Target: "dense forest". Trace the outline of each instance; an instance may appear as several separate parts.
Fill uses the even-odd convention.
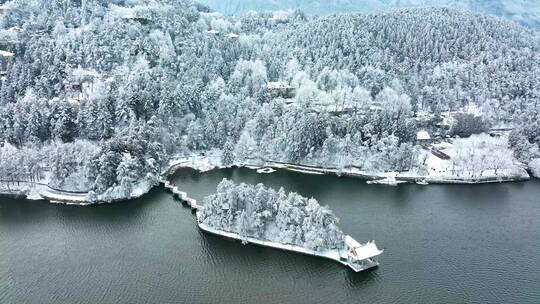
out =
[[[369,13],[395,9],[433,7],[448,7],[456,9],[468,10],[477,13],[500,16],[533,28],[540,29],[540,2],[533,0],[341,0],[337,1],[315,0],[251,0],[247,1],[243,0],[201,0],[201,2],[221,12],[236,15],[245,14],[251,11],[274,11],[295,9],[299,9],[310,15],[323,15],[347,12]]]
[[[56,1],[16,0],[2,4],[0,23],[1,66],[3,75],[0,90],[0,175],[4,181],[30,180],[47,182],[59,189],[94,192],[105,197],[126,195],[138,186],[155,184],[168,161],[176,156],[213,150],[222,151],[224,165],[237,164],[253,158],[336,167],[353,166],[372,171],[412,171],[418,148],[415,144],[416,129],[426,127],[425,116],[437,116],[446,111],[458,111],[473,105],[482,115],[461,115],[447,134],[464,136],[484,131],[491,126],[515,126],[510,143],[524,164],[535,163],[539,157],[540,129],[538,122],[540,90],[540,41],[538,33],[502,19],[442,8],[398,10],[388,13],[335,15],[321,18],[307,17],[300,11],[224,16],[202,5],[186,0],[116,0]],[[268,87],[272,83],[282,83],[296,92],[291,96],[278,96]]]
[[[314,250],[339,249],[344,248],[344,234],[338,227],[338,218],[326,207],[321,207],[314,198],[309,199],[293,192],[286,194],[282,187],[278,192],[261,184],[255,185],[237,184],[225,179],[218,185],[216,193],[205,198],[199,219],[204,224],[218,230],[236,233],[242,238],[251,237],[283,244],[294,245]]]

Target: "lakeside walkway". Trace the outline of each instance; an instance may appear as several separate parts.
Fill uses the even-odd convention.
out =
[[[308,174],[315,174],[319,175],[328,174],[363,179],[369,181],[385,180],[390,176],[394,176],[398,182],[440,184],[469,184],[492,183],[519,181],[525,181],[530,179],[527,173],[499,176],[462,177],[438,175],[420,175],[410,172],[397,172],[377,173],[364,171],[357,167],[349,166],[344,168],[326,167],[289,163],[256,158],[252,158],[247,162],[238,164],[234,166],[255,169],[270,168],[279,169]],[[44,199],[54,203],[59,203],[83,206],[100,203],[88,199],[89,193],[79,192],[73,192],[55,189],[44,183],[23,181],[0,181],[0,185],[7,182],[12,187],[0,187],[0,193],[12,195],[25,195],[29,199],[39,200]],[[168,178],[181,168],[191,168],[201,171],[224,168],[218,165],[212,165],[209,156],[201,155],[192,155],[178,158],[169,162],[169,166],[161,174],[160,184],[164,186]],[[188,197],[186,193],[177,189],[173,193],[182,199],[187,198],[190,205],[197,206],[197,202]],[[151,189],[151,187],[143,193],[139,193],[135,196],[112,201],[128,200],[142,196]],[[164,187],[170,191],[175,190]]]
[[[412,172],[383,172],[379,173],[362,171],[359,167],[351,166],[342,168],[328,167],[319,167],[308,165],[286,163],[284,162],[265,160],[253,160],[259,164],[245,164],[238,166],[256,169],[265,168],[265,167],[309,174],[318,174],[316,175],[329,174],[357,178],[368,180],[383,180],[392,176],[399,182],[407,182],[409,183],[424,182],[435,184],[468,184],[495,183],[517,181],[525,181],[531,179],[525,171],[520,174],[515,174],[500,176],[461,177],[448,175],[449,176],[439,175],[419,175]]]
[[[88,192],[77,192],[61,190],[53,188],[47,184],[42,182],[18,181],[0,181],[1,187],[0,193],[12,195],[26,195],[27,199],[36,200],[46,200],[52,203],[58,203],[74,205],[88,205],[92,204],[87,200]]]

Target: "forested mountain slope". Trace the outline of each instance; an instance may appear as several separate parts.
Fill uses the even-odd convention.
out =
[[[203,8],[188,1],[105,1],[95,0],[79,2],[39,1],[13,1],[6,3],[2,18],[2,48],[14,56],[3,58],[5,75],[0,91],[0,139],[11,145],[30,150],[19,154],[9,153],[9,163],[32,163],[31,169],[6,168],[2,174],[13,180],[44,176],[43,172],[52,171],[52,183],[59,187],[64,186],[84,190],[93,189],[100,192],[121,184],[127,185],[150,172],[149,178],[154,181],[166,156],[165,143],[176,146],[174,139],[162,140],[159,134],[168,134],[165,127],[172,123],[176,129],[184,123],[187,114],[201,113],[201,94],[206,82],[232,70],[240,53],[239,44],[208,36]],[[75,140],[87,140],[94,144],[81,143]],[[76,179],[81,185],[68,185]],[[51,145],[58,153],[48,151]],[[65,154],[63,149],[77,151]]]
[[[538,128],[525,122],[538,114],[539,42],[537,33],[501,19],[446,9],[415,9],[368,15],[350,14],[310,19],[297,12],[285,15],[278,23],[269,15],[252,15],[234,18],[211,12],[208,8],[186,0],[153,1],[149,0],[115,1],[92,0],[81,2],[19,0],[5,3],[0,16],[0,41],[3,78],[0,89],[0,176],[7,181],[38,180],[63,189],[93,192],[105,200],[128,196],[156,182],[167,161],[174,156],[211,151],[223,152],[223,164],[243,163],[249,157],[333,167],[355,166],[367,171],[423,170],[413,161],[418,153],[415,141],[419,113],[435,114],[473,104],[484,114],[482,124],[515,123],[528,128],[513,143],[536,146],[540,138]],[[268,83],[281,81],[295,88],[296,94],[287,98],[277,97],[270,93]],[[527,161],[540,156],[533,153],[527,156]]]
[[[468,10],[479,13],[500,16],[531,27],[532,28],[540,29],[540,2],[533,0],[338,0],[331,1],[317,0],[239,0],[202,0],[200,1],[219,11],[229,14],[242,14],[252,10],[258,11],[265,10],[276,10],[299,9],[309,14],[323,15],[346,12],[357,12],[368,13],[386,10],[405,8],[426,7],[446,7],[450,8]]]
[[[364,87],[368,88],[374,96],[384,87],[397,79],[411,98],[414,108],[430,108],[434,110],[452,110],[472,102],[481,106],[492,107],[495,112],[500,108],[511,115],[535,103],[540,97],[536,88],[540,82],[540,39],[537,33],[498,19],[449,9],[416,9],[366,15],[346,14],[318,18],[276,34],[274,51],[270,58],[280,58],[291,56],[297,59],[301,67],[308,70],[314,78],[327,68],[350,70],[357,77]]]

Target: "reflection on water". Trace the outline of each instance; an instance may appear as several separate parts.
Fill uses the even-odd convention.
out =
[[[201,232],[197,227],[189,208],[174,200],[169,194],[157,189],[138,200],[110,205],[84,207],[66,206],[0,197],[0,303],[240,303],[249,302],[270,303],[466,303],[540,303],[540,291],[536,280],[540,267],[540,199],[540,183],[536,181],[526,183],[483,185],[404,185],[397,187],[367,185],[361,180],[331,176],[319,176],[281,171],[271,174],[258,174],[248,169],[227,169],[200,174],[191,170],[182,170],[173,178],[180,187],[198,200],[214,192],[217,184],[226,177],[239,182],[260,183],[314,197],[331,208],[341,220],[341,229],[363,242],[374,238],[385,251],[381,258],[381,266],[361,273],[355,273],[335,261],[233,241]]]

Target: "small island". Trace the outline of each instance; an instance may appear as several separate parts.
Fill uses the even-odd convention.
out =
[[[341,231],[338,226],[339,220],[328,207],[323,207],[313,198],[306,198],[294,192],[286,193],[283,188],[278,191],[260,184],[256,185],[236,184],[229,180],[225,179],[218,185],[216,193],[205,198],[202,206],[197,213],[198,227],[207,232],[239,240],[245,244],[250,243],[332,259],[350,267],[357,272],[379,265],[378,257],[383,251],[378,249],[373,241],[363,245]]]

